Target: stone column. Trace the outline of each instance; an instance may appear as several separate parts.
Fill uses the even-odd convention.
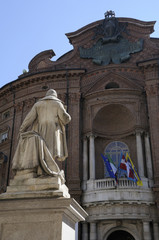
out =
[[[143,222],[143,240],[151,240],[152,238],[151,237],[150,224],[148,221],[147,222]]]
[[[90,240],[97,240],[97,234],[96,223],[95,222],[91,222],[90,225]]]
[[[94,180],[95,178],[95,149],[94,138],[95,138],[93,134],[92,133],[89,137],[89,170],[90,174],[89,176],[91,180]]]
[[[136,131],[136,142],[137,154],[137,158],[138,170],[140,177],[144,177],[144,166],[143,151],[142,144],[141,131]]]
[[[86,222],[84,223],[82,223],[82,240],[88,240],[88,223]]]
[[[154,240],[159,240],[159,230],[158,223],[156,222],[153,223],[153,228]]]
[[[78,225],[78,221],[75,225],[75,240],[78,240],[78,229],[79,231]]]
[[[147,174],[149,179],[153,179],[153,169],[152,164],[151,151],[150,147],[149,134],[147,133],[146,132],[144,137],[145,141],[145,146],[146,160]]]
[[[87,138],[86,136],[83,140],[83,188],[82,186],[83,190],[86,190],[86,183],[88,179],[88,151],[87,142]]]

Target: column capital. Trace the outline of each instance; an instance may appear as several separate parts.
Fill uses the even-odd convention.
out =
[[[159,224],[159,221],[157,219],[152,221],[154,225],[155,224]]]
[[[148,224],[152,221],[150,219],[146,218],[147,219],[143,219],[142,222],[144,224]]]
[[[87,140],[88,138],[87,134],[85,134],[82,136],[82,140]]]
[[[96,138],[98,136],[94,133],[92,132],[89,132],[89,134],[88,132],[86,136],[89,138],[92,137]]]
[[[94,224],[92,223],[97,224],[98,221],[97,220],[93,220],[88,222],[91,224]]]
[[[138,135],[142,135],[144,132],[144,130],[139,128],[140,129],[135,129],[135,134]]]
[[[149,139],[150,135],[148,131],[145,131],[144,133],[146,138],[147,136]]]

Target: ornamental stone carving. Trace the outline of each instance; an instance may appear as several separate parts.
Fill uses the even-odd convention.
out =
[[[159,87],[158,84],[156,84],[154,85],[147,86],[145,87],[146,93],[148,96],[153,96],[158,95],[158,91]]]

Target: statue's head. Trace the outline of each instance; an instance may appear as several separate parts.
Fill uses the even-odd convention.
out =
[[[53,89],[49,89],[46,94],[46,96],[52,96],[57,97],[57,92]]]

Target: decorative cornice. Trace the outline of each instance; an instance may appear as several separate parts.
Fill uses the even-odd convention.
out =
[[[120,22],[126,22],[130,24],[135,25],[140,28],[148,29],[152,30],[150,32],[152,33],[154,30],[153,31],[154,25],[156,21],[151,21],[147,22],[131,18],[118,18],[116,19]],[[75,37],[77,37],[82,34],[94,28],[100,24],[102,23],[103,19],[98,21],[97,21],[89,24],[81,28],[74,32],[67,33],[66,35],[70,41],[71,43],[71,39]]]
[[[110,201],[95,202],[93,203],[94,202],[90,203],[83,203],[82,206],[85,207],[96,207],[105,206],[110,205],[108,206],[115,205],[144,205],[148,206],[152,205],[156,205],[156,203],[154,202],[138,201],[114,201],[112,200]]]
[[[66,79],[68,78],[79,77],[85,73],[85,69],[77,68],[73,68],[75,69],[66,69],[50,70],[40,71],[31,73],[27,73],[20,76],[19,77],[18,79],[8,84],[7,84],[0,89],[0,97],[2,97],[5,95],[10,93],[11,94],[20,88],[25,87],[37,82],[41,82],[45,80],[49,80],[50,79],[56,81],[63,80],[67,81]]]
[[[152,59],[147,59],[143,61],[140,61],[136,63],[138,67],[142,67],[147,68],[151,66],[151,67],[157,65],[158,67],[159,63],[159,58],[150,58]]]

